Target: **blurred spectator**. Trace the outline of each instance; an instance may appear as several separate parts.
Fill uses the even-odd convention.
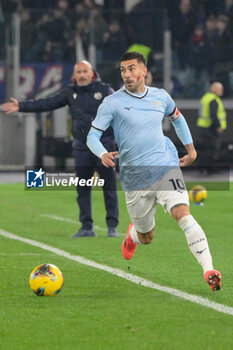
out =
[[[70,39],[68,42],[68,48],[66,56],[66,60],[69,61],[76,60],[74,59],[82,60],[88,57],[89,36],[90,34],[89,30],[88,23],[84,18],[80,18],[77,22],[76,20],[74,31],[71,35]]]
[[[217,34],[216,21],[216,17],[212,16],[209,16],[205,21],[205,36],[209,42],[211,46],[214,44]]]
[[[121,30],[119,22],[116,20],[112,20],[109,25],[107,31],[103,34],[102,43],[102,61],[98,65],[98,69],[101,73],[101,75],[106,82],[112,82],[112,85],[115,90],[121,86],[121,81],[119,69],[118,61],[121,55],[125,52],[126,48],[126,44],[123,33]]]
[[[68,18],[70,14],[70,8],[69,1],[67,0],[59,0],[57,4],[57,8],[61,10],[62,10],[64,16],[66,16]]]
[[[184,69],[186,66],[188,55],[188,50],[190,39],[194,29],[197,19],[196,13],[192,9],[190,0],[180,0],[179,8],[177,14],[171,17],[172,40],[173,46],[175,50],[178,57],[178,64],[180,69]]]
[[[68,26],[67,19],[64,15],[63,10],[60,8],[55,8],[53,12],[52,23],[49,33],[50,40],[54,43],[60,42],[65,40],[64,39],[67,37],[67,30]]]
[[[49,35],[50,29],[52,25],[52,20],[51,16],[47,13],[44,13],[36,24],[36,32],[35,41],[31,49],[31,53],[33,58],[33,61],[43,61],[43,54],[44,54],[47,41],[49,41]]]
[[[70,16],[70,21],[71,19],[72,26],[75,26],[76,22],[81,19],[83,19],[87,20],[89,16],[89,15],[83,3],[84,2],[78,2],[75,6],[73,11],[72,12]]]
[[[155,31],[156,23],[156,15],[155,17],[156,9],[156,3],[152,0],[140,0],[139,3],[134,6],[129,14],[129,24],[132,29],[132,33],[134,33],[133,42],[136,42],[152,47],[157,38],[157,34]]]
[[[105,61],[117,61],[121,56],[124,52],[126,48],[126,44],[124,38],[124,36],[121,30],[119,22],[115,20],[112,20],[109,25],[107,30],[103,35],[103,43],[102,47],[103,59]]]
[[[204,28],[202,24],[195,25],[196,26],[192,36],[191,35],[189,50],[189,80],[188,78],[189,83],[187,87],[188,91],[188,97],[195,98],[200,98],[208,88],[209,84],[208,70],[208,66],[210,57],[210,52],[208,43],[205,38],[204,33]]]
[[[34,58],[31,49],[35,41],[36,33],[36,28],[34,23],[31,19],[31,16],[29,11],[27,10],[23,10],[20,14],[21,25],[20,32],[20,51],[21,61],[24,62],[31,62]]]
[[[216,80],[220,81],[224,86],[224,96],[229,96],[230,89],[229,78],[229,73],[233,68],[233,42],[232,37],[229,31],[228,24],[228,17],[221,15],[218,16],[216,25],[217,29],[217,35],[215,43],[215,62],[214,69],[216,76]]]
[[[33,56],[35,61],[52,62],[62,62],[64,58],[66,50],[67,44],[67,39],[69,36],[69,25],[66,17],[63,12],[62,8],[55,8],[53,12],[53,16],[48,14],[47,12],[42,15],[36,26],[37,30],[37,37],[35,43],[32,47]]]
[[[95,7],[92,11],[90,16],[89,21],[93,21],[93,23],[90,23],[90,27],[94,32],[94,40],[96,49],[97,63],[98,64],[103,58],[102,52],[103,36],[106,31],[107,33],[108,27],[107,23],[105,20],[101,12],[101,8],[99,7]]]
[[[69,28],[68,27],[68,22],[65,16],[64,15],[63,10],[59,8],[55,8],[53,15],[52,22],[49,28],[49,35],[48,39],[49,39],[46,44],[46,49],[44,57],[44,60],[48,62],[61,62],[63,59],[63,51],[66,46],[68,35]]]
[[[233,0],[225,0],[225,5],[223,13],[226,15],[227,15],[229,22],[229,29],[232,36],[233,34]]]
[[[233,0],[225,0],[221,2],[223,3],[222,6],[221,14],[228,16],[229,16],[231,11],[232,11],[233,4]]]
[[[117,19],[122,25],[124,21],[124,14],[125,0],[104,0],[103,10],[103,14],[105,18],[108,22],[112,20],[113,19]]]
[[[87,8],[85,9],[91,10],[95,8],[95,1],[93,0],[83,0],[84,6]]]
[[[198,12],[199,18],[200,21],[200,16],[206,18],[212,15],[215,16],[219,15],[221,12],[223,0],[192,0],[192,6],[195,11]]]
[[[214,65],[215,47],[215,43],[217,34],[216,21],[216,17],[212,16],[210,16],[206,19],[205,23],[205,27],[204,36],[205,40],[208,44],[208,48],[209,52],[208,56],[209,58],[208,68],[207,68],[210,80],[211,81],[213,81],[215,78],[213,71],[214,71]]]

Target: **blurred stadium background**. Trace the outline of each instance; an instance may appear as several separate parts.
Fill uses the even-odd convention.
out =
[[[147,53],[148,66],[153,78],[151,85],[165,88],[173,97],[189,123],[197,147],[198,149],[198,137],[196,129],[196,122],[198,115],[199,99],[208,89],[210,83],[217,79],[224,84],[224,105],[227,111],[228,127],[223,136],[220,164],[232,165],[233,155],[233,34],[233,0],[93,0],[1,0],[0,5],[0,105],[12,96],[18,99],[38,98],[48,96],[63,87],[70,81],[73,65],[77,60],[87,59],[100,74],[103,81],[109,83],[116,89],[122,87],[118,64],[120,56],[132,45],[143,45]],[[37,115],[30,114],[25,119],[22,114],[8,117],[0,111],[0,170],[23,170],[24,166],[45,165],[56,165],[63,166],[71,163],[71,146],[70,119],[68,107],[56,111]],[[182,152],[182,148],[171,126],[164,123],[164,130]]]

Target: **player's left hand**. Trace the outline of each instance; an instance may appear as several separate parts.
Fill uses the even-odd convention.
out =
[[[188,154],[183,157],[179,159],[179,161],[180,167],[191,166],[193,162],[194,162],[196,158],[196,154],[192,155]]]
[[[115,155],[118,154],[118,151],[114,151],[116,152],[112,152],[106,153],[102,156],[101,161],[104,166],[108,168],[110,167],[114,167],[115,166],[114,159]]]

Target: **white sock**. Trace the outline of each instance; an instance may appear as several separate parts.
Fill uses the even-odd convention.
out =
[[[187,242],[192,253],[196,258],[201,266],[202,266],[204,273],[209,270],[213,270],[212,259],[209,248],[208,244],[207,239],[204,232],[201,227],[193,217],[192,215],[187,215],[182,218],[178,223],[180,227],[184,232],[186,237]]]
[[[133,242],[138,244],[142,244],[141,243],[138,238],[137,232],[134,226],[135,225],[132,225],[129,233]]]

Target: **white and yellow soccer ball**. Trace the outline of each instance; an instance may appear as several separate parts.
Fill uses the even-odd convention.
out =
[[[59,268],[52,264],[41,264],[34,268],[30,275],[29,279],[29,283],[31,288],[33,292],[39,296],[54,296],[58,294],[61,290],[63,286],[64,280],[63,275]]]
[[[189,192],[189,199],[196,204],[203,204],[203,203],[207,198],[207,191],[205,187],[201,185],[194,185]]]

